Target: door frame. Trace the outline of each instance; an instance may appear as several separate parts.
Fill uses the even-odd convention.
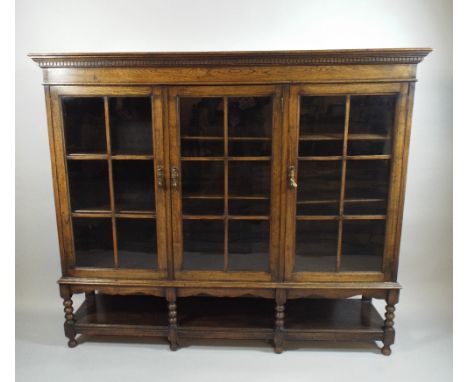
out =
[[[288,103],[288,119],[287,166],[298,166],[298,157],[300,105],[300,96],[305,95],[317,96],[336,95],[364,95],[393,94],[397,95],[395,114],[391,165],[390,169],[385,238],[382,271],[368,272],[357,271],[347,272],[294,272],[295,250],[295,243],[296,203],[297,189],[287,189],[285,199],[286,208],[284,209],[285,229],[284,252],[285,260],[284,273],[286,281],[304,282],[337,281],[391,281],[398,250],[399,234],[399,229],[402,205],[400,201],[402,190],[404,186],[405,150],[405,138],[408,127],[407,117],[409,84],[405,83],[367,83],[345,84],[303,84],[291,85]]]
[[[179,112],[178,97],[229,97],[252,96],[273,96],[273,102],[271,170],[270,231],[270,243],[269,272],[255,271],[193,270],[182,270],[183,256],[182,207],[181,182],[177,188],[171,187],[172,246],[174,278],[178,280],[248,281],[275,281],[280,279],[280,225],[281,176],[280,172],[282,167],[281,138],[283,129],[282,122],[282,87],[274,85],[211,85],[207,86],[199,85],[191,86],[169,86],[168,109],[169,116],[168,131],[170,142],[169,148],[170,162],[170,168],[175,167],[181,175]]]
[[[157,166],[165,166],[164,134],[163,123],[163,100],[161,87],[139,86],[51,86],[49,90],[51,128],[49,132],[53,170],[56,199],[57,218],[61,245],[61,257],[63,273],[65,276],[82,277],[168,279],[168,246],[166,227],[168,215],[166,203],[168,197],[165,187],[158,187],[156,178]],[[153,156],[154,182],[156,214],[157,258],[158,269],[99,268],[87,267],[75,267],[75,258],[72,216],[70,200],[68,175],[64,133],[64,127],[61,97],[151,97],[152,110]],[[115,214],[111,214],[111,219],[115,219]]]

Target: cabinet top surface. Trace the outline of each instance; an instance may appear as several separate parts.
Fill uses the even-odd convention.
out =
[[[337,50],[307,50],[285,51],[247,51],[219,52],[126,52],[90,53],[32,53],[27,55],[42,68],[129,67],[158,67],[237,66],[244,66],[319,65],[382,64],[418,64],[433,50],[429,48],[393,48],[391,49],[359,49]]]

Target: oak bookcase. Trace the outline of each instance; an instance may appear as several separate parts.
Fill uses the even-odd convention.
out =
[[[281,352],[289,340],[383,341],[382,353],[389,356],[394,339],[394,313],[400,290],[397,275],[406,170],[417,65],[431,49],[375,49],[369,50],[185,53],[108,53],[30,54],[43,70],[62,272],[59,284],[65,312],[65,332],[70,347],[77,346],[77,334],[168,338],[171,349],[176,350],[182,338],[271,340],[276,352]],[[382,319],[371,299],[386,299],[386,312]],[[75,312],[72,295],[85,292],[85,301]]]

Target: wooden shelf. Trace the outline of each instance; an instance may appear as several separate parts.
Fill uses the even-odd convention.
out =
[[[265,215],[227,215],[226,218],[230,220],[269,220],[271,216]],[[185,220],[224,220],[226,216],[222,215],[187,215],[189,214],[181,216]]]
[[[271,137],[228,137],[229,142],[230,141],[271,141]],[[211,140],[224,141],[224,137],[210,136],[181,136],[181,139],[188,140]]]
[[[107,160],[108,156],[105,154],[68,154],[67,157],[68,160]],[[153,160],[153,155],[131,154],[118,154],[116,155],[112,155],[109,157],[113,160]]]
[[[177,334],[179,338],[242,339],[257,339],[268,340],[273,338],[275,331],[275,305],[273,300],[258,298],[246,298],[236,299],[228,298],[189,297],[177,299]],[[284,335],[287,340],[329,340],[382,341],[384,321],[370,301],[352,299],[343,300],[337,299],[298,299],[288,301],[285,313]],[[108,335],[138,337],[157,337],[166,338],[169,332],[167,303],[165,298],[148,296],[113,296],[98,294],[93,297],[88,296],[76,312],[75,317],[76,321],[75,326],[77,333],[88,335]]]
[[[229,156],[225,158],[230,161],[268,161],[272,160],[270,156]],[[208,157],[210,156],[195,156],[193,157],[180,157],[181,161],[224,161],[225,159],[224,157],[218,156]]]
[[[233,200],[268,200],[271,198],[267,196],[236,196],[232,195],[234,196],[229,196],[226,198]],[[224,199],[224,195],[188,195],[181,197],[184,199]]]
[[[338,199],[331,199],[329,200],[299,200],[295,203],[298,204],[304,205],[308,204],[331,204],[338,203],[341,201]],[[387,201],[385,199],[377,198],[374,199],[346,199],[345,198],[344,203],[368,203],[381,202],[385,202]]]
[[[106,160],[108,159],[107,154],[97,154],[88,153],[84,154],[69,154],[65,157],[69,160]]]
[[[111,218],[113,213],[109,210],[77,210],[72,212],[72,217],[77,218]],[[135,211],[120,210],[115,212],[115,217],[122,218],[136,219],[143,218],[155,218],[156,215],[154,211],[139,211],[135,210]]]
[[[391,159],[391,155],[363,155],[347,156],[343,156],[339,155],[341,156],[300,156],[299,155],[298,160],[307,161],[325,161],[344,160],[342,159],[351,160],[389,160]]]
[[[387,215],[341,215],[343,216],[335,215],[297,215],[296,218],[298,220],[385,220]]]
[[[343,134],[313,134],[309,135],[301,135],[298,140],[305,141],[310,141],[341,140],[345,139]],[[354,134],[350,133],[348,136],[348,140],[381,140],[385,141],[390,139],[390,137],[386,135],[376,134]]]

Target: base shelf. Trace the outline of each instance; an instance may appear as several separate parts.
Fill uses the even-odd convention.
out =
[[[176,332],[179,339],[185,338],[238,340],[242,339],[271,340],[275,337],[275,300],[256,298],[185,297],[177,299],[177,325]],[[382,341],[384,334],[384,321],[370,301],[355,299],[298,299],[286,301],[283,335],[285,340],[364,341]],[[149,337],[167,338],[170,333],[167,302],[164,298],[148,296],[114,296],[97,293],[95,296],[88,296],[76,312],[74,325],[76,333],[94,336],[108,335],[112,336]]]

